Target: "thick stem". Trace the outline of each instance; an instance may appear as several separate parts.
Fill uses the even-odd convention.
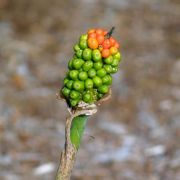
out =
[[[63,152],[61,154],[60,160],[60,164],[58,170],[56,178],[56,180],[69,180],[70,178],[73,167],[74,164],[77,151],[77,150],[72,144],[70,140],[70,133],[71,123],[73,118],[72,116],[68,118],[67,119],[66,123],[65,134],[66,138],[65,145]]]
[[[75,120],[76,117],[82,115],[88,115],[88,116],[93,114],[97,112],[96,105],[94,109],[89,109],[77,110],[72,114],[71,115],[66,121],[65,134],[65,144],[63,152],[61,153],[60,162],[60,163],[56,177],[56,180],[69,180],[71,176],[71,174],[74,164],[76,156],[80,142],[81,138],[81,136],[78,136],[78,141],[74,142],[72,142],[71,137],[71,129],[72,121]],[[83,133],[83,131],[80,132]],[[87,118],[86,116],[85,118]],[[72,144],[73,143],[75,144]]]

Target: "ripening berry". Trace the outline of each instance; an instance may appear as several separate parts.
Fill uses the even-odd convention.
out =
[[[88,34],[96,32],[95,31],[95,29],[89,29],[88,32]]]
[[[110,49],[110,53],[111,55],[115,55],[118,51],[119,50],[115,47],[111,47]]]
[[[96,40],[96,33],[94,31],[93,33],[89,33],[88,36],[88,38],[95,38]]]
[[[103,43],[102,42],[103,49],[109,49],[111,46],[110,40],[109,39],[105,39]]]
[[[96,30],[96,34],[99,35],[103,35],[103,30],[99,28],[97,29]]]
[[[104,59],[104,62],[107,64],[112,64],[113,60],[113,57],[111,55],[109,56],[108,57]]]
[[[79,41],[83,40],[87,40],[88,39],[88,35],[87,34],[83,34],[82,36],[81,34]]]
[[[109,38],[109,39],[111,46],[114,46],[116,42],[114,38],[112,37]]]
[[[108,49],[103,49],[101,52],[103,58],[107,58],[110,54],[110,50]]]
[[[120,52],[118,52],[112,57],[117,59],[120,60],[121,59],[121,55]]]
[[[114,45],[114,47],[119,48],[120,46],[118,42],[117,41]]]
[[[97,42],[98,40],[98,44],[101,45],[104,41],[104,35],[100,34],[96,36]]]
[[[97,49],[98,47],[98,41],[94,38],[89,38],[88,41],[88,47],[92,49]]]

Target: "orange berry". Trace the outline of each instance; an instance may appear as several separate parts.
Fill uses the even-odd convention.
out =
[[[101,54],[103,58],[107,58],[110,54],[110,50],[108,49],[103,49],[101,53]]]
[[[117,48],[113,46],[113,47],[110,48],[110,53],[111,55],[115,55],[118,51],[118,49]]]
[[[99,44],[102,44],[104,40],[104,35],[98,34],[96,37],[97,40]]]
[[[95,29],[89,29],[88,32],[88,34],[96,32],[95,31]]]
[[[89,38],[88,41],[88,47],[92,49],[97,49],[98,47],[98,41],[94,38]]]
[[[110,40],[109,39],[105,39],[103,43],[102,44],[103,48],[106,49],[110,48],[111,47]]]
[[[109,39],[111,46],[114,46],[116,42],[114,38],[112,37],[109,38]]]
[[[109,32],[105,31],[104,30],[103,35],[105,35]]]
[[[103,30],[99,28],[97,29],[96,30],[96,34],[101,35],[103,35]]]
[[[100,45],[98,49],[99,49],[100,53],[103,49],[104,48]]]
[[[118,42],[115,42],[114,47],[119,48],[120,46]]]
[[[88,38],[96,38],[96,34],[97,33],[93,32],[88,34]]]

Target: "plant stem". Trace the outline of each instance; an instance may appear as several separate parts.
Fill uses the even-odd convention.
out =
[[[71,174],[74,164],[75,160],[79,145],[80,145],[82,135],[88,118],[88,116],[93,114],[97,112],[96,105],[93,109],[89,109],[77,110],[72,114],[71,114],[69,118],[66,119],[65,136],[65,144],[63,152],[61,153],[60,162],[60,163],[56,177],[56,180],[69,180],[71,176]]]

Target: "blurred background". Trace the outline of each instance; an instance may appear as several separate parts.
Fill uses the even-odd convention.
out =
[[[113,26],[117,27],[114,34],[121,44],[122,61],[119,72],[114,75],[113,92],[111,100],[100,107],[98,113],[89,120],[71,179],[76,180],[178,180],[180,176],[180,151],[179,147],[180,129],[180,11],[179,0],[65,0],[0,0],[0,180],[53,180],[56,172],[61,151],[64,145],[64,132],[65,118],[68,114],[65,103],[56,99],[56,93],[62,85],[62,81],[67,70],[67,63],[73,54],[72,46],[78,41],[79,36],[92,27],[101,27],[108,30]]]

